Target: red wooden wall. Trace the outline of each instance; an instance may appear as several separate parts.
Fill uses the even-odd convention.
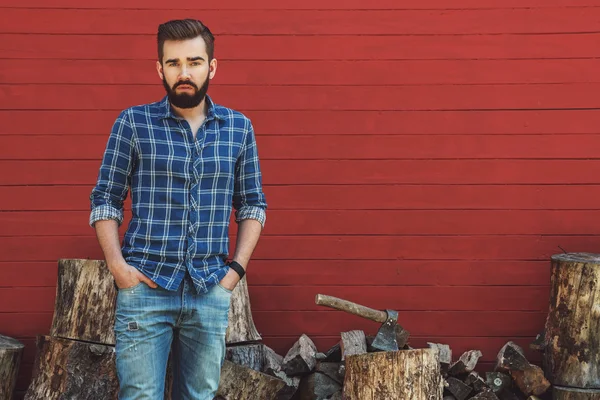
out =
[[[309,334],[323,351],[338,340],[340,331],[362,328],[373,334],[376,324],[313,305],[315,293],[336,295],[377,308],[399,309],[401,321],[412,333],[414,347],[434,340],[452,345],[456,354],[471,348],[481,349],[488,363],[508,339],[526,346],[543,326],[548,303],[549,255],[563,251],[598,251],[600,221],[600,0],[324,0],[286,1],[270,0],[173,3],[155,0],[1,0],[0,8],[0,333],[18,338],[27,344],[18,390],[26,389],[34,356],[33,337],[48,332],[52,315],[58,258],[102,258],[91,228],[87,227],[88,200],[111,123],[123,107],[158,100],[164,92],[154,70],[156,26],[171,18],[196,17],[205,21],[217,36],[216,55],[221,64],[210,92],[216,101],[242,111],[252,118],[257,132],[269,209],[267,225],[249,272],[254,319],[267,344],[283,354],[302,332]],[[194,9],[169,9],[180,5]]]

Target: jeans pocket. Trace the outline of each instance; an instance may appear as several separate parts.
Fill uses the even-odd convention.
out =
[[[123,288],[119,288],[117,287],[119,291],[132,290],[134,290],[138,288],[143,284],[146,284],[142,281],[139,282],[139,283],[131,287]],[[115,285],[116,287],[116,284]]]
[[[231,295],[232,294],[232,290],[230,290],[226,288],[219,283],[218,282],[216,286],[218,287],[225,292]]]

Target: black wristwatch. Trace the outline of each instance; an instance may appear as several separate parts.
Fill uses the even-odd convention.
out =
[[[240,280],[244,277],[245,273],[245,271],[243,267],[238,263],[235,261],[231,261],[226,264],[232,269],[240,276]]]

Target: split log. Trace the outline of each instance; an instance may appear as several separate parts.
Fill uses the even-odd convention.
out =
[[[509,390],[512,385],[512,381],[510,376],[504,373],[500,372],[486,372],[486,383],[489,388],[496,394],[501,392],[505,390]]]
[[[593,388],[600,389],[600,301],[600,254],[580,253],[570,253],[551,256],[552,264],[549,313],[545,325],[545,336],[544,369],[551,383],[555,385],[582,388]]]
[[[441,369],[443,373],[447,372],[449,367],[452,362],[452,350],[448,345],[444,344],[435,343],[427,342],[428,346],[433,349],[437,349],[441,366]]]
[[[463,400],[467,398],[471,393],[473,389],[468,385],[461,381],[453,377],[450,377],[446,380],[448,385],[446,388],[457,400]]]
[[[263,344],[250,344],[248,345],[242,345],[227,347],[225,359],[239,365],[241,365],[283,380],[287,385],[296,388],[300,385],[300,377],[288,377],[282,369],[283,357],[279,355],[269,347]]]
[[[343,392],[345,400],[365,400],[392,399],[415,400],[427,399],[436,400],[442,399],[443,383],[440,372],[439,360],[436,351],[432,349],[419,349],[391,352],[379,352],[348,356],[345,365],[346,369]]]
[[[478,393],[484,391],[488,387],[483,379],[477,372],[473,371],[469,373],[469,374],[465,379],[464,383],[472,387],[475,393]]]
[[[520,400],[523,398],[521,397],[512,391],[508,390],[504,390],[497,394],[497,396],[499,399],[500,400]]]
[[[553,400],[600,400],[600,390],[594,389],[581,389],[564,387],[558,386],[553,386]]]
[[[308,336],[303,334],[287,353],[283,361],[283,369],[286,374],[290,376],[294,376],[305,375],[311,372],[314,368],[316,364],[316,360],[315,356],[317,352],[316,346]]]
[[[514,343],[509,341],[500,351],[497,358],[496,370],[509,373],[521,391],[527,396],[534,395],[538,396],[546,392],[550,386],[550,382],[545,378],[544,373],[540,367],[529,363],[520,347]]]
[[[497,396],[492,392],[488,390],[489,391],[483,391],[475,396],[470,399],[472,400],[499,400]]]
[[[367,352],[367,344],[365,335],[363,330],[355,330],[347,332],[341,332],[341,338],[342,362],[348,355],[362,354]]]
[[[23,353],[24,345],[18,341],[12,338],[6,336],[0,335],[0,400],[12,400],[14,390]]]
[[[318,362],[316,366],[315,371],[323,374],[327,376],[337,382],[340,386],[343,385],[345,374],[345,368],[342,363],[322,362]]]
[[[112,277],[104,261],[77,259],[63,259],[58,261],[58,279],[54,314],[50,336],[59,337],[90,342],[113,345],[115,341],[113,328],[117,291]],[[257,331],[252,318],[246,278],[245,276],[235,288],[232,295],[226,339],[228,344],[257,342],[261,340],[261,336]]]
[[[318,371],[316,371],[308,375],[303,377],[298,390],[299,394],[297,398],[299,400],[315,400],[328,399],[336,393],[341,391],[342,385],[338,382],[327,375]]]
[[[322,360],[322,361],[327,362],[341,362],[342,356],[341,346],[341,342],[339,342],[332,347],[324,354],[325,356]]]
[[[85,399],[117,399],[118,391],[118,381],[116,377],[114,347],[99,345],[45,336],[39,336],[36,341],[37,355],[33,371],[33,378],[25,396],[25,400]]]
[[[291,388],[285,384],[282,380],[240,365],[238,365],[226,360],[223,365],[216,399],[217,398],[228,400],[254,399],[269,400],[286,400],[291,398],[295,392],[295,388]]]
[[[250,345],[231,346],[226,348],[226,352],[225,359],[234,363],[240,365],[262,372],[264,368],[265,362],[263,344],[248,344]]]
[[[526,358],[522,349],[522,348],[511,341],[509,341],[502,347],[497,356],[497,361],[496,365],[495,370],[501,372],[508,372],[512,370],[524,370],[529,368],[530,364]]]
[[[448,374],[452,376],[456,376],[466,374],[474,370],[476,366],[479,359],[482,355],[481,351],[477,350],[472,350],[466,352],[462,354],[459,360],[454,363],[449,367]]]

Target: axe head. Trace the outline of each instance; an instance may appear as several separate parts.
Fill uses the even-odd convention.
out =
[[[372,343],[372,347],[382,351],[398,351],[399,347],[404,347],[407,337],[407,332],[397,323],[398,317],[398,311],[386,310],[387,316],[387,320],[382,325],[378,331],[376,336]]]

